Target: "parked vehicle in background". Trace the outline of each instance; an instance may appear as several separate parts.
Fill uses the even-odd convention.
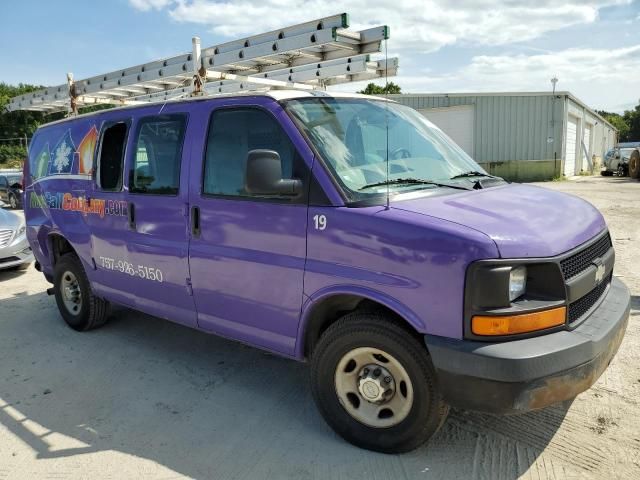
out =
[[[0,270],[9,269],[26,269],[33,262],[34,258],[26,236],[26,226],[25,221],[21,214],[15,213],[4,209],[0,209]]]
[[[121,304],[204,331],[214,333],[310,363],[311,389],[321,414],[337,433],[358,446],[385,452],[407,452],[429,439],[445,421],[449,406],[502,414],[525,412],[569,399],[590,387],[606,369],[624,336],[630,310],[630,292],[614,274],[615,254],[606,223],[596,208],[578,198],[538,187],[508,183],[487,173],[443,132],[415,110],[381,98],[303,90],[275,90],[270,92],[187,99],[97,112],[43,125],[33,136],[25,172],[27,233],[36,257],[36,266],[50,282],[61,316],[71,328],[84,332],[107,322],[110,303]]]
[[[615,174],[621,177],[629,175],[629,163],[631,155],[636,149],[632,147],[623,147],[617,146],[607,151],[603,160],[603,170],[601,171],[601,175],[606,176],[610,176]]]
[[[17,171],[13,172],[0,172],[0,200],[14,209],[22,208],[23,199],[23,176],[21,172]]]

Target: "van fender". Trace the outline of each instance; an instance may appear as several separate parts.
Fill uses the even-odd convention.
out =
[[[308,326],[313,308],[326,299],[338,295],[355,295],[382,305],[394,312],[402,319],[408,323],[412,328],[418,332],[426,332],[426,324],[414,311],[393,297],[377,290],[355,285],[335,285],[323,288],[315,292],[310,296],[304,294],[304,300],[301,311],[301,319],[299,324],[295,350],[295,356],[299,358],[304,358],[305,341]]]
[[[90,280],[91,280],[92,271],[95,270],[95,263],[92,259],[91,254],[87,255],[88,252],[73,242],[56,226],[55,226],[46,233],[46,245],[49,263],[52,271],[55,264],[56,263],[55,254],[53,243],[53,238],[57,236],[64,240],[81,261]]]

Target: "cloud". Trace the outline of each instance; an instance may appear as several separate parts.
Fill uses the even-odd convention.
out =
[[[595,24],[602,8],[618,5],[629,5],[631,0],[472,0],[351,0],[344,2],[311,0],[129,0],[135,8],[164,10],[175,21],[201,25],[220,38],[231,39],[275,29],[344,11],[352,13],[350,28],[357,29],[384,24],[391,26],[390,56],[400,56],[400,76],[394,80],[408,92],[531,91],[550,90],[550,78],[556,74],[559,78],[558,89],[568,90],[594,107],[621,110],[638,100],[637,82],[631,73],[640,71],[640,45],[615,49],[582,48],[551,50],[524,43],[572,26]],[[504,51],[515,43],[519,54],[478,55],[469,59],[466,65],[453,71],[429,71],[423,66],[431,63],[427,54],[448,47],[486,47],[505,46]],[[362,86],[358,84],[339,86],[338,90],[354,91]],[[456,54],[458,64],[463,55],[460,49],[451,51]]]
[[[633,46],[615,49],[601,49],[585,48],[567,49],[549,53],[508,55],[482,55],[473,57],[469,64],[457,70],[438,75],[427,72],[413,72],[407,75],[402,74],[394,81],[402,86],[404,92],[439,92],[546,91],[551,90],[550,80],[554,75],[559,78],[557,89],[563,91],[569,91],[589,104],[592,108],[613,109],[619,111],[633,106],[640,96],[638,89],[637,75],[632,72],[640,72],[640,44]]]
[[[129,3],[135,8],[142,11],[148,11],[152,9],[159,10],[168,6],[174,2],[171,0],[129,0]]]
[[[587,24],[596,21],[600,8],[620,4],[627,4],[632,0],[539,0],[535,2],[524,0],[408,0],[392,2],[385,0],[354,0],[346,2],[331,2],[318,0],[129,0],[133,7],[144,10],[165,8],[173,19],[180,22],[191,22],[207,26],[212,33],[231,38],[279,28],[286,24],[294,24],[344,11],[357,12],[353,19],[358,23],[351,26],[356,28],[380,24],[390,24],[394,45],[401,48],[411,48],[424,52],[435,51],[447,45],[501,45],[534,39],[548,32],[579,24]]]

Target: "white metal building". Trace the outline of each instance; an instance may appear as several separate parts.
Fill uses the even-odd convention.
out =
[[[521,181],[549,179],[561,175],[569,176],[576,175],[583,171],[594,171],[598,169],[605,152],[616,143],[616,128],[569,92],[514,92],[507,93],[408,94],[392,95],[393,99],[416,109],[436,124],[487,170],[508,179]]]

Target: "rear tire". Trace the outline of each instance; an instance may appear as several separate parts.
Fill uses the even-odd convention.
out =
[[[601,175],[604,176],[612,176],[613,174],[613,172],[607,170],[603,170],[602,172],[601,170]]]
[[[399,453],[411,451],[423,444],[437,432],[446,418],[449,408],[442,400],[437,381],[437,376],[425,346],[390,318],[377,312],[356,312],[347,315],[329,327],[320,339],[312,357],[311,366],[311,383],[314,399],[325,421],[343,438],[356,446],[385,453]]]
[[[74,254],[64,254],[54,266],[54,291],[57,305],[61,314],[68,326],[77,331],[86,331],[101,326],[107,321],[110,303],[93,295],[90,285],[83,266],[79,258]]]
[[[638,150],[634,150],[631,155],[629,161],[629,166],[628,170],[630,178],[640,178],[640,153]]]

